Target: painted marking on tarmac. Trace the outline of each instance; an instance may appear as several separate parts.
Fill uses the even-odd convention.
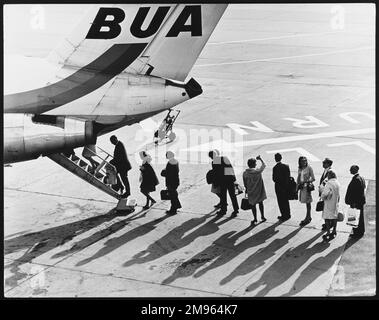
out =
[[[236,147],[252,146],[257,145],[270,144],[288,142],[301,141],[318,139],[325,138],[344,136],[356,135],[370,133],[375,133],[375,128],[369,128],[365,129],[349,130],[343,131],[339,131],[322,133],[301,135],[286,137],[266,139],[257,140],[253,140],[234,143]]]
[[[355,119],[350,116],[351,115],[355,114],[356,115],[363,115],[373,120],[375,120],[375,116],[372,115],[372,114],[364,112],[344,112],[346,113],[341,113],[339,116],[343,119],[352,123],[357,124],[362,122]],[[359,95],[359,98],[362,96],[364,95]],[[359,100],[358,99],[354,99],[357,100]],[[366,92],[365,94],[367,94]]]
[[[219,45],[228,44],[243,43],[259,41],[271,40],[275,40],[291,38],[302,37],[307,37],[324,35],[329,34],[343,33],[345,31],[330,31],[332,32],[312,33],[295,34],[280,36],[254,39],[240,40],[231,41],[217,42],[211,42],[207,44],[210,45]]]
[[[376,152],[375,149],[370,146],[366,144],[361,141],[352,141],[354,142],[337,143],[331,144],[327,144],[328,147],[335,147],[351,145],[355,145],[360,147],[366,151],[370,153],[375,155]]]
[[[277,150],[273,150],[267,151],[265,152],[270,154],[274,153],[294,152],[292,151],[294,151],[299,153],[300,155],[305,156],[311,161],[314,162],[320,162],[321,160],[303,148],[299,147],[295,148],[283,149]]]
[[[218,140],[206,143],[183,149],[185,151],[209,151],[210,146],[215,145],[223,145],[236,148],[240,148],[250,146],[254,146],[271,144],[291,142],[300,141],[312,140],[326,138],[355,135],[371,133],[375,133],[375,128],[368,128],[364,129],[350,130],[310,134],[300,135],[285,137],[254,140],[243,141],[234,143],[230,143],[226,141],[222,140]]]
[[[362,47],[349,49],[341,50],[330,51],[321,53],[317,53],[300,55],[293,56],[279,57],[274,58],[258,59],[252,60],[238,61],[221,63],[211,64],[196,65],[193,67],[201,67],[220,66],[225,65],[244,64],[258,62],[266,62],[280,60],[290,59],[297,58],[310,57],[317,56],[321,56],[340,53],[344,53],[358,51],[371,49],[375,49],[374,48],[373,46],[365,46],[367,47]]]

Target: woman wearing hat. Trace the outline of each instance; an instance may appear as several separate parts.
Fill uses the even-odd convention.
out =
[[[140,168],[141,173],[140,178],[141,185],[140,186],[141,193],[146,196],[146,205],[142,209],[147,209],[157,202],[150,196],[150,192],[156,191],[156,186],[159,182],[154,170],[150,163],[152,160],[151,156],[146,153],[145,151],[141,151],[139,154],[142,161]],[[151,205],[149,207],[149,200],[151,201]]]

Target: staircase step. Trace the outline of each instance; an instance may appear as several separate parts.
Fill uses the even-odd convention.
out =
[[[92,166],[88,166],[87,170],[90,174],[94,174],[94,170],[95,171],[93,167]]]
[[[81,159],[75,155],[72,155],[72,156],[71,160],[76,163]]]
[[[105,176],[101,173],[100,172],[96,173],[95,177],[101,180],[103,180],[101,179]]]
[[[79,162],[79,166],[83,168],[86,168],[88,165],[85,161],[81,160]]]
[[[104,178],[107,176],[101,172],[97,172],[94,176],[93,173],[89,176],[89,170],[93,170],[92,166],[77,156],[73,155],[71,159],[62,153],[53,154],[48,156],[51,159],[63,167],[82,179],[106,193],[117,199],[121,198],[117,191],[113,190],[110,186],[104,183]],[[85,171],[81,170],[77,170],[79,166],[86,170]],[[94,179],[95,176],[98,179]]]

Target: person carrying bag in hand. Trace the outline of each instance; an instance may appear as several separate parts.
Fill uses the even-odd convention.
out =
[[[169,197],[171,201],[171,206],[170,210],[166,211],[166,213],[172,215],[177,214],[177,209],[180,209],[182,207],[178,197],[177,187],[178,188],[180,184],[179,175],[179,162],[175,158],[174,152],[169,151],[166,153],[166,157],[168,160],[166,167],[160,174],[165,178],[166,187],[168,191]]]
[[[315,180],[313,169],[308,164],[307,157],[301,156],[298,161],[299,167],[298,166],[297,188],[299,192],[299,201],[306,204],[306,215],[305,219],[300,222],[300,226],[304,226],[310,223],[312,219],[311,216],[311,202],[313,201],[311,193],[314,189],[313,183]]]
[[[255,219],[250,223],[254,225],[257,223],[257,215],[256,204],[258,204],[261,215],[262,222],[266,221],[266,218],[264,216],[264,210],[263,201],[267,198],[265,189],[262,177],[262,173],[266,167],[266,165],[260,156],[257,156],[255,160],[254,158],[249,159],[247,163],[249,168],[244,171],[243,175],[243,179],[246,192],[248,196],[248,200],[251,206],[252,212]],[[256,168],[256,163],[258,159],[261,163],[260,168]]]
[[[325,221],[325,229],[327,233],[323,236],[324,241],[328,241],[334,238],[337,234],[336,230],[338,214],[338,206],[340,198],[340,184],[337,179],[336,173],[331,169],[327,173],[327,180],[324,185],[320,187],[321,194],[321,198],[324,202],[324,206],[322,216]],[[334,228],[332,232],[330,232],[330,228]]]

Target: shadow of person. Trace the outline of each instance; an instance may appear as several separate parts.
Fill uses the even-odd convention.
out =
[[[120,230],[132,221],[140,219],[146,216],[146,212],[142,210],[130,215],[125,219],[117,222],[104,229],[100,230],[88,237],[79,241],[74,243],[71,247],[65,250],[55,254],[52,258],[54,259],[65,256],[69,254],[72,254],[81,250],[112,234]],[[124,214],[117,213],[121,216],[124,216]]]
[[[290,239],[297,235],[302,228],[303,227],[299,227],[284,237],[282,238],[275,239],[269,243],[266,247],[259,249],[250,256],[233,270],[230,274],[220,281],[220,285],[223,285],[231,281],[235,278],[252,272],[265,264],[265,261],[269,259],[274,256],[279,249],[283,247],[289,243]]]
[[[77,221],[67,224],[15,237],[4,241],[4,257],[18,251],[26,250],[26,252],[7,266],[12,274],[13,275],[5,280],[5,285],[13,286],[30,274],[21,271],[20,266],[27,263],[31,262],[36,258],[60,246],[73,239],[77,236],[86,232],[96,227],[105,222],[113,220],[119,214],[114,210],[112,210],[107,213],[86,219]]]
[[[217,268],[226,263],[230,261],[239,255],[243,252],[253,247],[258,246],[264,243],[269,239],[279,232],[276,228],[281,222],[278,222],[254,234],[242,241],[237,244],[235,244],[238,239],[253,229],[256,225],[249,226],[249,227],[242,231],[237,233],[228,239],[226,239],[225,243],[216,240],[215,244],[224,247],[228,248],[227,254],[221,255],[208,266],[198,271],[194,276],[196,278],[200,277],[210,270]]]
[[[187,277],[194,274],[194,277],[199,277],[211,269],[216,268],[230,261],[248,248],[264,243],[269,238],[276,234],[278,231],[274,229],[280,224],[276,223],[245,239],[237,245],[235,244],[239,238],[247,234],[255,228],[255,225],[251,225],[243,230],[238,232],[234,231],[229,232],[219,237],[209,246],[197,254],[181,264],[174,272],[171,276],[164,280],[161,284],[167,284],[172,282],[181,277]],[[205,264],[213,259],[215,261],[209,266],[195,274],[195,272]]]
[[[133,240],[145,235],[156,228],[157,224],[169,218],[170,218],[169,214],[156,219],[151,221],[145,224],[140,225],[130,230],[118,237],[112,238],[105,242],[103,247],[99,250],[92,256],[76,263],[76,266],[81,266],[101,257],[106,255],[127,243]]]
[[[162,281],[162,284],[169,284],[180,278],[184,277],[188,277],[196,272],[196,270],[202,266],[206,263],[210,261],[216,256],[222,255],[223,253],[220,247],[215,244],[216,241],[218,241],[224,242],[231,238],[235,231],[230,231],[223,235],[222,235],[213,243],[202,251],[179,265],[176,269],[172,275]]]
[[[326,272],[335,264],[337,260],[341,255],[344,250],[345,245],[336,248],[332,250],[324,256],[319,257],[313,261],[303,270],[295,281],[291,289],[286,293],[281,296],[291,296],[296,294],[302,291],[312,283],[320,276]],[[332,283],[329,284],[332,285]]]
[[[320,242],[309,248],[307,247],[322,235],[324,231],[320,231],[315,235],[313,237],[294,248],[290,248],[283,253],[273,264],[264,271],[259,280],[247,287],[246,292],[254,291],[261,286],[265,286],[254,296],[264,296],[273,289],[284,283],[300,268],[312,257],[316,254],[321,252],[328,248],[330,244],[326,242]]]
[[[162,237],[151,244],[144,250],[137,253],[130,260],[125,262],[122,266],[127,267],[136,264],[142,264],[146,262],[155,260],[161,257],[186,246],[198,238],[204,236],[211,234],[219,230],[219,226],[226,222],[215,223],[222,217],[216,216],[212,219],[206,222],[209,217],[213,216],[212,212],[205,215],[188,220],[171,230]],[[195,229],[195,230],[185,236],[184,235],[189,231]]]

